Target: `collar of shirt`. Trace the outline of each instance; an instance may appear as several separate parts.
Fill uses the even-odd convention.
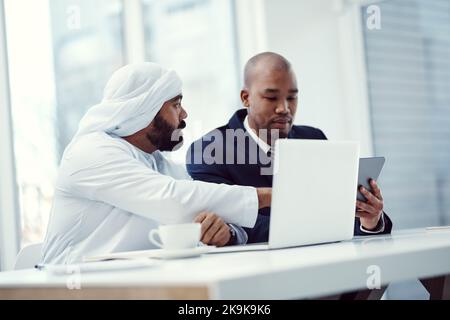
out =
[[[270,150],[271,150],[271,146],[267,144],[264,140],[260,139],[256,133],[250,126],[248,120],[248,116],[246,116],[243,123],[244,127],[249,134],[252,139],[256,142],[260,149],[262,149],[267,155]]]

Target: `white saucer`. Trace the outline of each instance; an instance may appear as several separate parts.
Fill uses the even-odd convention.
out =
[[[184,249],[171,249],[173,250],[162,249],[158,250],[158,252],[154,254],[153,258],[170,259],[175,259],[182,258],[195,257],[205,253],[207,253],[213,248],[215,248],[215,246],[199,246],[199,247]]]

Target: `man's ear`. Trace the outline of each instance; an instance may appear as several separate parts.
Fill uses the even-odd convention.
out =
[[[249,103],[249,99],[248,101],[249,95],[248,90],[244,88],[244,89],[241,90],[240,95],[242,103],[244,107],[248,108],[250,104]]]

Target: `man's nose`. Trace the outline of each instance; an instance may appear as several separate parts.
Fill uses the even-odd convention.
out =
[[[180,114],[181,120],[182,120],[186,119],[188,115],[185,109],[183,107],[180,109],[182,109]]]
[[[281,101],[277,106],[276,111],[278,113],[287,113],[291,110],[289,110],[289,106],[288,101],[284,100],[285,101]]]

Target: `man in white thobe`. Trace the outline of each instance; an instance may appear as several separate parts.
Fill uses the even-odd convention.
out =
[[[271,189],[213,184],[191,180],[183,165],[178,165],[168,160],[160,151],[171,151],[182,142],[181,129],[185,127],[186,112],[181,105],[181,81],[174,71],[167,70],[154,63],[140,63],[126,66],[116,71],[108,82],[101,103],[90,108],[81,121],[77,133],[64,152],[58,174],[51,215],[42,253],[41,263],[64,264],[80,262],[86,257],[115,252],[150,249],[155,247],[148,240],[149,231],[161,224],[170,224],[196,221],[202,223],[202,242],[209,244],[222,245],[229,244],[234,235],[235,244],[246,243],[246,236],[241,227],[254,227],[259,208],[270,206]]]

